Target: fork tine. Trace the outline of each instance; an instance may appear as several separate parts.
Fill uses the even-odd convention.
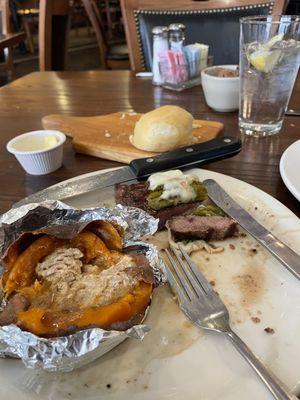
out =
[[[206,291],[205,290],[202,286],[200,282],[198,282],[190,271],[188,267],[185,265],[184,264],[182,259],[178,252],[174,249],[172,249],[173,252],[183,271],[191,285],[194,290],[199,297],[202,297],[206,295]]]
[[[165,249],[165,251],[172,266],[176,274],[178,279],[184,290],[189,299],[192,300],[194,297],[195,299],[195,294],[188,283],[186,278],[183,273],[174,260],[170,253],[168,249]]]
[[[171,287],[175,292],[179,300],[180,301],[184,301],[186,297],[183,290],[178,283],[175,275],[175,271],[174,273],[171,268],[170,269],[166,262],[165,264],[168,280],[171,286]],[[170,262],[172,263],[171,260]]]
[[[203,274],[196,266],[186,252],[180,247],[179,248],[184,258],[188,264],[193,273],[197,279],[199,283],[203,289],[206,293],[207,294],[211,293],[215,293],[215,292],[210,284],[206,278]]]

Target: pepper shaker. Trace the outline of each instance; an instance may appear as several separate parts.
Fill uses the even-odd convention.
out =
[[[179,52],[183,52],[183,47],[185,40],[185,25],[180,23],[174,23],[169,25],[170,39],[170,50]]]
[[[157,26],[152,29],[153,39],[153,59],[152,70],[153,76],[152,83],[155,85],[159,85],[163,83],[163,79],[162,79],[159,67],[159,54],[164,51],[167,51],[169,47],[168,40],[168,28],[165,26]]]

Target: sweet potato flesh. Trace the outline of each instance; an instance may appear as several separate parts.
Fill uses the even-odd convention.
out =
[[[48,255],[54,251],[57,245],[57,240],[53,237],[47,236],[39,238],[33,243],[23,252],[18,256],[14,264],[8,272],[6,279],[5,285],[3,286],[4,292],[7,297],[13,293],[26,286],[30,285],[34,282],[35,278],[35,268],[37,264],[40,260]]]
[[[4,260],[6,270],[2,278],[2,285],[6,298],[10,298],[14,293],[22,293],[31,301],[46,293],[49,288],[44,281],[38,281],[35,271],[37,264],[59,247],[68,243],[72,247],[78,248],[84,255],[84,262],[88,264],[96,260],[99,267],[108,268],[120,259],[123,242],[120,232],[115,226],[107,221],[97,221],[88,226],[91,230],[85,230],[69,241],[62,240],[49,236],[43,236],[36,239],[21,251],[17,241],[10,247]],[[107,328],[116,323],[128,321],[136,315],[143,312],[149,303],[153,287],[151,283],[140,281],[133,289],[114,303],[100,306],[92,306],[80,310],[76,309],[64,311],[57,310],[40,306],[32,306],[25,311],[20,312],[17,317],[17,324],[23,329],[31,332],[39,336],[52,337],[92,326]]]
[[[152,290],[152,285],[148,283],[140,282],[131,293],[127,294],[114,303],[99,307],[92,307],[79,311],[60,312],[50,311],[39,308],[32,308],[26,311],[22,312],[18,315],[18,323],[22,328],[31,332],[39,336],[48,336],[46,337],[56,336],[64,333],[70,329],[74,328],[81,329],[91,326],[106,328],[117,322],[129,321],[134,316],[144,311],[150,301]]]
[[[97,221],[89,226],[90,231],[91,230],[99,236],[105,243],[107,247],[111,250],[122,251],[123,244],[123,240],[118,230],[113,224],[108,221],[100,220],[102,221]]]
[[[97,263],[107,267],[113,264],[118,258],[118,253],[110,251],[104,242],[97,235],[92,232],[88,231],[84,231],[80,233],[75,237],[71,241],[71,246],[80,249],[83,253],[85,257],[85,262],[88,263],[92,261],[93,259],[97,259]]]

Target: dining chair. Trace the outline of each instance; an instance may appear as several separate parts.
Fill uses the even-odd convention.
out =
[[[26,46],[28,50],[33,55],[35,51],[35,36],[34,34],[37,29],[38,25],[39,15],[39,0],[12,0],[13,5],[14,3],[15,13],[14,18],[17,25],[21,26],[24,31],[26,35]]]
[[[60,71],[66,69],[67,57],[68,36],[69,30],[71,6],[69,0],[40,0],[39,7],[39,66],[41,71],[50,70]]]
[[[105,29],[107,33],[106,37],[107,35],[108,40],[112,40],[116,34],[120,33],[120,31],[123,31],[123,22],[121,16],[120,0],[100,0],[100,4],[102,13],[105,15],[105,22],[106,24]]]
[[[92,36],[92,32],[90,22],[83,5],[81,0],[73,0],[73,4],[71,16],[71,25],[70,29],[74,29],[75,31],[75,37],[79,37],[81,29],[79,28],[85,27],[87,32],[88,37]]]
[[[106,36],[103,22],[99,7],[96,0],[82,0],[84,6],[89,19],[95,33],[99,49],[100,61],[100,65],[105,69],[129,69],[129,64],[128,49],[126,44],[121,42],[121,43],[109,41]]]
[[[5,69],[8,73],[10,80],[15,76],[15,70],[13,60],[13,46],[17,45],[25,40],[25,32],[14,32],[11,21],[10,4],[9,0],[0,0],[1,23],[0,44],[0,51],[3,55],[3,62],[0,62],[0,69]]]
[[[159,0],[120,0],[130,58],[131,69],[136,71],[151,70],[152,60],[152,27],[160,25],[166,25],[177,22],[183,23],[186,27],[186,43],[202,42],[209,45],[214,64],[237,64],[239,52],[239,18],[246,16],[277,14],[282,14],[286,5],[286,0],[186,0],[173,0],[168,2]]]

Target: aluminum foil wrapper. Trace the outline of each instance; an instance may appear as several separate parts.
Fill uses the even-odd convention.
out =
[[[40,204],[32,203],[9,211],[0,217],[0,250],[2,258],[11,244],[23,234],[28,232],[49,234],[64,239],[70,239],[82,230],[91,222],[97,220],[107,220],[112,221],[123,227],[125,231],[124,242],[124,247],[132,246],[136,248],[146,256],[153,270],[156,286],[166,281],[163,262],[154,246],[139,240],[145,236],[154,234],[157,230],[158,220],[139,209],[118,205],[113,208],[96,208],[80,210],[72,208],[59,201],[49,201]],[[49,371],[71,371],[92,361],[111,350],[127,338],[133,338],[142,340],[150,329],[147,325],[141,323],[124,331],[110,330],[105,330],[98,328],[93,328],[82,330],[67,336],[48,339],[39,337],[29,332],[23,331],[15,325],[0,326],[0,357],[12,357],[21,358],[26,367],[39,368]]]

